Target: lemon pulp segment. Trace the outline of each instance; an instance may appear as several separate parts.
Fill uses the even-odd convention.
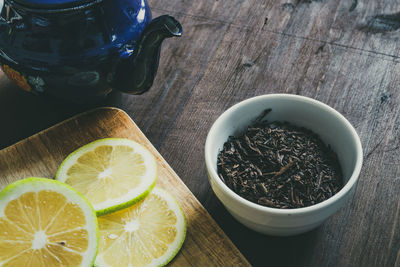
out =
[[[93,206],[99,215],[107,214],[131,205],[143,198],[149,193],[155,184],[157,173],[157,168],[155,160],[151,153],[144,147],[133,141],[126,139],[108,138],[110,139],[101,139],[84,146],[78,149],[65,159],[56,175],[56,179],[66,183],[70,185],[83,194]]]
[[[179,250],[183,242],[185,234],[186,228],[183,215],[177,203],[168,195],[166,199],[166,192],[156,188],[142,201],[130,207],[114,213],[103,216],[98,218],[99,224],[100,242],[99,247],[99,266],[127,266],[131,267],[142,266],[158,266],[169,262]]]
[[[84,261],[85,254],[88,251],[90,238],[85,214],[81,206],[68,200],[64,194],[51,190],[45,189],[32,192],[25,192],[21,194],[16,198],[8,201],[0,213],[0,266],[4,267],[19,266],[80,266]],[[97,231],[96,227],[91,231]],[[96,249],[97,243],[93,249]]]
[[[66,183],[75,186],[73,187],[86,196],[93,205],[106,201],[108,199],[114,199],[124,194],[128,193],[130,189],[137,186],[140,182],[141,177],[144,173],[146,168],[144,164],[141,154],[134,153],[133,148],[124,146],[117,146],[115,147],[105,145],[97,147],[94,151],[88,152],[79,157],[77,161],[67,172],[67,176]]]

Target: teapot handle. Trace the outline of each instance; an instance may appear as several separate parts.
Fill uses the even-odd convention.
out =
[[[162,41],[167,38],[174,37],[180,37],[182,34],[182,26],[176,19],[168,15],[164,15],[154,19],[146,26],[141,35],[133,53],[130,57],[122,60],[117,64],[113,85],[114,88],[123,92],[131,94],[141,94],[149,90],[152,85],[158,69],[160,52]]]

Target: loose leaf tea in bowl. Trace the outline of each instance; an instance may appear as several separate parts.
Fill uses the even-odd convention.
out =
[[[250,201],[267,207],[287,209],[306,207],[319,203],[331,197],[339,191],[343,186],[342,174],[336,154],[327,146],[323,142],[318,135],[307,129],[295,126],[286,122],[270,122],[262,120],[270,109],[264,112],[243,134],[236,136],[230,136],[218,156],[217,167],[218,175],[227,186],[240,196]]]

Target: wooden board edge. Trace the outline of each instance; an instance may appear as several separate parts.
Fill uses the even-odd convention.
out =
[[[15,146],[19,146],[24,143],[31,139],[36,138],[36,137],[45,133],[52,130],[53,129],[58,127],[63,124],[76,119],[80,117],[88,114],[93,113],[99,110],[113,110],[124,113],[130,120],[132,120],[128,114],[124,111],[121,109],[114,107],[98,107],[82,112],[62,121],[55,124],[32,135],[8,146],[0,150],[0,153],[4,153],[8,150]]]
[[[208,217],[204,219],[206,219],[215,226],[215,229],[224,240],[229,247],[234,250],[234,254],[239,258],[244,265],[242,266],[251,266],[251,265],[235,245],[232,241],[225,233],[200,202],[176,173],[169,164],[162,156],[132,119],[124,110],[118,108],[112,107],[100,107],[91,109],[75,115],[67,119],[53,125],[49,127],[15,143],[1,150],[0,151],[0,155],[4,153],[8,153],[8,150],[23,146],[32,139],[39,138],[43,135],[64,124],[74,120],[77,120],[81,117],[95,113],[101,111],[105,112],[110,111],[115,113],[111,116],[121,116],[126,118],[148,141],[148,146],[151,147],[151,151],[163,162],[163,165],[167,170],[169,172],[175,176],[182,187],[182,189],[186,190],[188,195],[192,196],[191,200],[199,206],[202,210],[202,215]]]

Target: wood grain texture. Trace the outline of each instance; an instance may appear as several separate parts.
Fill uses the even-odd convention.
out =
[[[226,264],[232,266],[251,266],[198,201],[183,183],[172,169],[152,145],[127,114],[121,110],[113,108],[101,108],[84,113],[39,133],[12,146],[0,151],[0,191],[11,182],[27,177],[54,177],[59,166],[66,156],[83,145],[100,138],[116,137],[123,138],[128,138],[138,142],[148,148],[156,158],[158,166],[158,176],[157,184],[171,193],[179,202],[185,214],[188,228],[186,239],[181,251],[170,265],[175,266],[222,266]]]
[[[158,75],[151,90],[142,96],[131,96],[115,93],[102,105],[115,106],[123,109],[132,117],[150,140],[250,262],[254,266],[295,266],[400,266],[400,94],[398,88],[400,76],[400,30],[398,26],[400,8],[396,0],[337,0],[208,0],[198,1],[176,0],[149,0],[154,16],[169,13],[182,22],[184,31],[181,39],[169,39],[163,46]],[[319,228],[307,234],[286,238],[279,238],[264,236],[248,230],[233,219],[214,195],[208,183],[203,156],[206,135],[214,120],[228,107],[249,97],[269,93],[292,93],[311,97],[326,103],[346,116],[359,133],[364,150],[364,164],[355,196],[349,203]],[[1,75],[0,80],[0,119],[3,126],[0,132],[0,145],[4,147],[90,107],[75,107],[57,100],[34,97],[18,90]]]

